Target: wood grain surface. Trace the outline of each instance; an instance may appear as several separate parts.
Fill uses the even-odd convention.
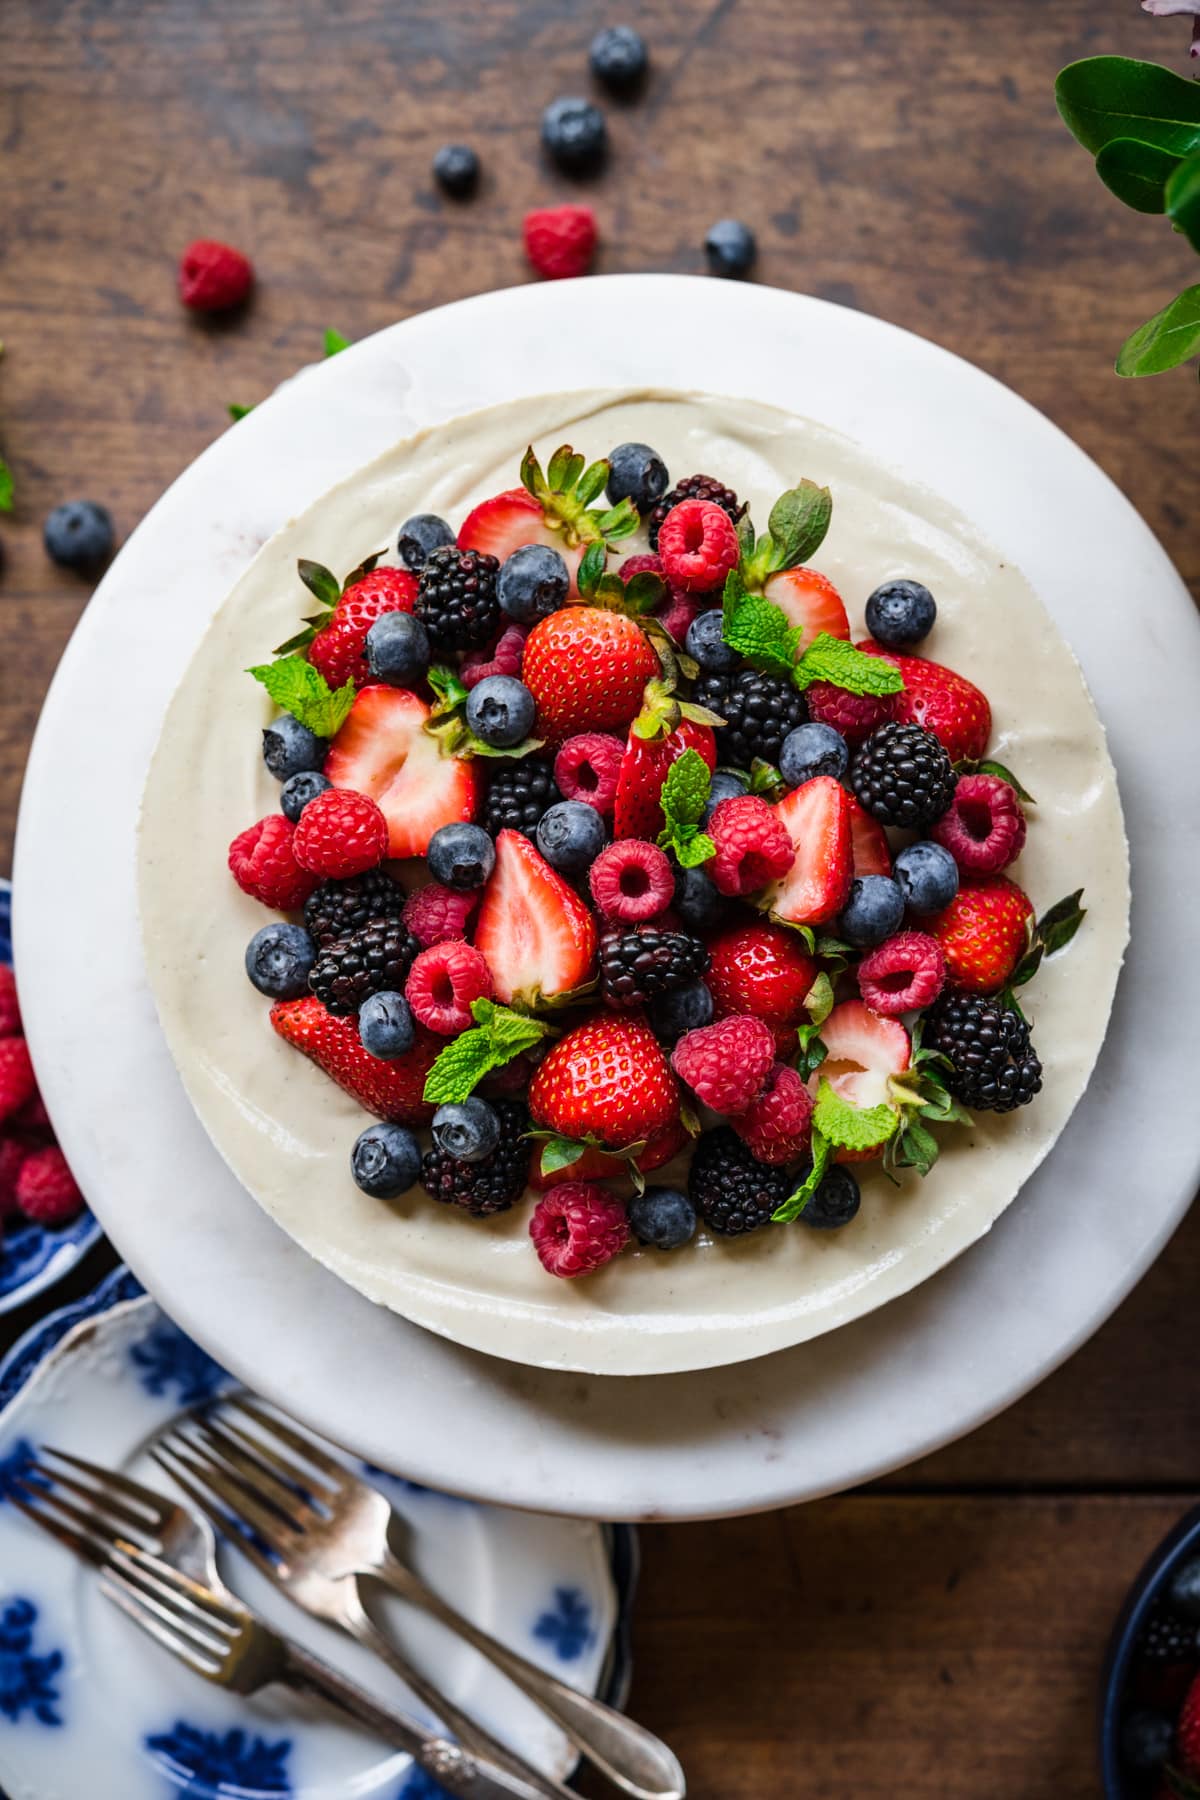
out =
[[[702,270],[705,227],[728,213],[747,219],[761,244],[758,279],[867,310],[939,341],[1005,380],[1069,432],[1133,499],[1196,588],[1200,555],[1192,514],[1200,401],[1193,372],[1122,384],[1110,366],[1124,335],[1195,275],[1195,256],[1159,221],[1132,216],[1107,195],[1055,116],[1053,75],[1074,56],[1112,50],[1185,64],[1186,21],[1150,22],[1130,0],[915,0],[887,9],[854,0],[648,0],[632,9],[652,48],[653,77],[637,105],[608,105],[613,152],[607,173],[580,190],[541,165],[536,124],[545,100],[587,87],[586,46],[595,27],[622,14],[553,0],[3,0],[0,35],[0,443],[18,483],[16,515],[1,522],[0,861],[6,865],[27,747],[46,685],[89,591],[48,563],[39,540],[43,514],[65,497],[102,499],[126,537],[160,492],[227,425],[226,402],[253,402],[319,350],[327,324],[354,338],[441,301],[526,279],[518,229],[527,207],[584,192],[604,234],[600,270]],[[1095,1686],[1106,1630],[1137,1564],[1200,1489],[1196,1328],[1200,1225],[1193,1217],[1117,1317],[1041,1388],[970,1438],[867,1492],[761,1519],[646,1531],[634,1707],[679,1744],[696,1795],[718,1800],[1082,1800],[1099,1792],[1092,1740]],[[173,265],[184,242],[205,234],[246,247],[260,274],[254,305],[231,325],[196,324],[176,303]],[[475,142],[487,174],[474,204],[440,200],[428,176],[433,150],[451,138]],[[1113,1172],[1137,1205],[1136,1128],[1127,1166]],[[714,386],[737,347],[713,345]],[[102,771],[81,769],[77,805]]]

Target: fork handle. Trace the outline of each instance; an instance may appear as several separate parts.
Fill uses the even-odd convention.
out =
[[[475,1648],[557,1724],[579,1751],[631,1800],[684,1800],[686,1785],[682,1768],[670,1748],[642,1726],[598,1700],[579,1691],[529,1661],[470,1622],[388,1551],[379,1564],[361,1572],[370,1575],[399,1597],[422,1608]]]

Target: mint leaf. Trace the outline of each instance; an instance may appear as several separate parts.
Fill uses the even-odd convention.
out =
[[[254,406],[237,403],[228,403],[228,412],[231,419],[236,422],[241,420],[254,410]]]
[[[580,1160],[588,1146],[580,1142],[555,1135],[551,1135],[544,1139],[540,1162],[540,1170],[543,1175],[548,1175],[570,1166]]]
[[[851,693],[880,697],[901,691],[904,685],[899,670],[883,659],[865,654],[846,641],[821,631],[795,665],[793,677],[797,686],[804,691],[813,681],[822,680]]]
[[[1165,210],[1175,226],[1185,235],[1193,250],[1200,250],[1200,151],[1196,151],[1177,166],[1170,176],[1165,191]]]
[[[871,1108],[858,1108],[841,1098],[825,1078],[820,1082],[814,1116],[814,1127],[835,1146],[855,1150],[868,1150],[883,1144],[897,1129],[899,1118],[896,1109],[884,1102]]]
[[[710,836],[699,828],[710,789],[710,775],[703,757],[694,749],[688,748],[671,764],[660,793],[660,803],[666,823],[657,840],[660,847],[674,852],[681,868],[696,868],[715,854],[715,844]]]
[[[771,544],[769,568],[772,572],[791,568],[808,560],[820,546],[828,532],[832,510],[831,490],[804,479],[794,488],[781,495],[771,510],[768,522]]]
[[[1076,139],[1095,156],[1112,140],[1131,138],[1184,157],[1200,144],[1200,86],[1158,64],[1115,56],[1101,56],[1078,61],[1061,70],[1056,83],[1056,98],[1060,115]]]
[[[330,570],[323,565],[302,557],[297,564],[297,571],[302,582],[322,605],[331,610],[336,607],[342,592],[342,587]]]
[[[1170,370],[1185,362],[1200,349],[1200,285],[1193,285],[1183,291],[1165,307],[1132,333],[1118,353],[1115,366],[1119,375],[1132,378],[1149,376]]]
[[[336,735],[352,706],[356,690],[352,680],[334,692],[321,674],[302,657],[293,655],[272,663],[252,667],[247,671],[264,686],[274,703],[320,737],[328,739]]]
[[[477,1026],[463,1033],[441,1052],[430,1069],[423,1091],[425,1101],[435,1106],[467,1099],[484,1075],[505,1064],[546,1036],[550,1028],[539,1020],[512,1011],[487,1000],[476,1000],[470,1007]]]
[[[326,328],[324,333],[323,342],[324,354],[326,358],[333,356],[350,347],[351,341],[344,336],[334,328]]]
[[[772,1214],[772,1222],[787,1223],[799,1218],[824,1177],[830,1158],[830,1145],[818,1129],[814,1128],[811,1141],[812,1167],[805,1180]]]
[[[801,635],[791,624],[782,609],[764,597],[750,594],[739,571],[733,570],[727,577],[723,594],[723,639],[729,646],[764,670],[787,675],[792,673],[797,645]]]
[[[754,758],[750,769],[749,794],[764,798],[771,802],[775,802],[782,797],[784,790],[782,778],[778,769],[762,758]]]
[[[1180,165],[1176,155],[1157,146],[1132,138],[1117,138],[1106,144],[1096,157],[1096,168],[1101,180],[1124,204],[1142,213],[1161,214],[1166,208],[1165,189],[1173,173]]]
[[[0,511],[12,512],[14,503],[14,486],[12,474],[4,459],[0,456]]]
[[[822,970],[815,979],[804,1000],[804,1005],[813,1026],[820,1028],[832,1010],[834,1002],[834,992],[832,983],[828,974]]]

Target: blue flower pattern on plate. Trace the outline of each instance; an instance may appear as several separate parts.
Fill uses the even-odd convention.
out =
[[[211,1399],[229,1379],[225,1370],[198,1345],[170,1322],[160,1319],[141,1341],[130,1345],[130,1356],[138,1370],[143,1387],[152,1397],[162,1397],[174,1390],[181,1407],[197,1406]]]
[[[35,1448],[25,1437],[16,1441],[8,1451],[0,1455],[0,1503],[11,1496],[15,1489],[18,1478],[28,1481],[30,1485],[43,1486],[47,1485],[44,1480],[30,1476],[29,1472],[36,1459]]]
[[[145,1738],[146,1749],[164,1764],[174,1782],[183,1782],[180,1792],[188,1800],[219,1800],[223,1796],[238,1796],[238,1800],[258,1800],[258,1796],[287,1796],[293,1792],[287,1764],[293,1745],[288,1737],[272,1742],[236,1727],[222,1733],[205,1730],[180,1720],[169,1731]]]
[[[38,1618],[38,1607],[25,1597],[14,1597],[0,1606],[0,1716],[12,1723],[19,1723],[27,1712],[45,1727],[60,1727],[62,1719],[57,1709],[59,1702],[56,1679],[64,1665],[63,1653],[56,1649],[41,1653],[35,1648],[35,1629]]]
[[[555,1589],[553,1606],[540,1615],[534,1627],[534,1637],[553,1646],[560,1660],[567,1662],[578,1660],[592,1640],[590,1604],[577,1587],[560,1587]]]

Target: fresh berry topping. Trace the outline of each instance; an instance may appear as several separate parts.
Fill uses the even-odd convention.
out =
[[[504,491],[478,504],[467,516],[459,530],[457,541],[460,548],[476,550],[494,556],[501,565],[521,546],[532,544],[546,545],[562,556],[573,576],[583,555],[583,543],[571,549],[564,545],[562,530],[551,530],[539,501],[523,487]]]
[[[23,1030],[15,978],[12,968],[6,964],[0,963],[0,1038],[21,1034]]]
[[[254,283],[254,269],[247,257],[235,248],[217,241],[200,239],[190,243],[181,255],[178,270],[178,288],[181,301],[190,310],[209,313],[230,310],[245,303]]]
[[[892,875],[893,871],[890,847],[883,827],[864,810],[854,796],[850,796],[850,819],[853,874],[856,878],[871,875]],[[906,903],[910,903],[905,889]]]
[[[17,1175],[15,1192],[17,1205],[28,1219],[50,1228],[64,1225],[77,1216],[84,1206],[83,1197],[62,1151],[56,1146],[47,1146],[30,1152],[24,1159]]]
[[[957,895],[960,879],[958,866],[951,854],[940,845],[924,840],[907,846],[896,854],[893,873],[904,894],[907,907],[916,914],[927,915],[943,911]]]
[[[479,900],[479,893],[456,891],[440,883],[433,882],[411,894],[403,906],[403,917],[405,925],[423,949],[447,941],[464,939]]]
[[[759,1161],[772,1165],[782,1165],[793,1161],[809,1148],[811,1137],[811,1124],[814,1102],[800,1075],[786,1063],[776,1061],[763,1091],[748,1108],[733,1120],[733,1128]]]
[[[727,513],[712,502],[694,499],[680,502],[666,517],[659,529],[657,549],[666,579],[688,593],[706,593],[723,586],[726,576],[737,564],[740,554],[737,532]]]
[[[1006,1112],[1030,1102],[1042,1086],[1042,1067],[1030,1040],[1028,1024],[1013,1011],[978,996],[951,990],[943,994],[924,1015],[924,1047],[939,1052],[952,1066],[941,1073],[950,1092],[972,1109]]]
[[[852,1221],[859,1211],[861,1200],[859,1185],[852,1171],[839,1163],[830,1166],[799,1216],[801,1223],[813,1229],[823,1230],[840,1229]]]
[[[336,689],[351,680],[364,685],[371,677],[365,651],[369,632],[377,620],[393,612],[412,614],[417,593],[417,580],[409,571],[388,567],[376,569],[347,586],[326,622],[317,632],[307,649],[308,660],[322,675],[330,687]]]
[[[524,247],[528,261],[536,273],[547,279],[575,278],[586,275],[591,265],[599,239],[595,217],[590,207],[573,204],[565,204],[552,208],[532,209],[525,214],[522,229]]]
[[[701,1102],[720,1114],[735,1115],[746,1110],[763,1091],[775,1060],[775,1043],[771,1031],[760,1019],[744,1015],[725,1018],[687,1034],[677,1043],[671,1058],[671,1066]]]
[[[784,738],[808,718],[805,698],[786,677],[745,668],[730,675],[704,674],[694,686],[695,703],[710,710],[726,722],[717,732],[719,762],[748,771],[756,758],[777,766]]]
[[[434,1115],[431,1130],[434,1147],[446,1155],[465,1162],[476,1163],[491,1155],[500,1143],[501,1125],[498,1113],[486,1101],[471,1095],[465,1101],[440,1105]]]
[[[589,873],[589,886],[596,905],[605,918],[628,923],[636,923],[654,918],[670,904],[674,893],[674,878],[666,855],[653,844],[635,839],[624,839],[607,846],[598,856]]]
[[[379,919],[328,946],[319,952],[309,974],[309,988],[332,1015],[355,1014],[372,993],[401,991],[418,950],[417,942],[400,919]]]
[[[551,615],[566,603],[571,588],[571,573],[561,553],[546,545],[533,543],[520,546],[502,563],[497,580],[497,595],[500,607],[507,618],[528,627]]]
[[[673,906],[683,924],[695,931],[707,931],[718,925],[729,911],[729,902],[719,893],[708,874],[701,868],[676,870],[674,879]]]
[[[530,838],[534,836],[537,824],[548,808],[560,799],[550,763],[531,756],[508,762],[501,762],[492,771],[487,795],[484,802],[484,825],[494,838],[504,829],[517,831]]]
[[[520,681],[509,675],[490,675],[473,686],[466,701],[465,716],[468,727],[482,743],[497,749],[512,749],[530,735],[535,721],[535,704],[530,690]]]
[[[296,861],[303,868],[323,878],[343,878],[360,874],[378,865],[388,853],[389,839],[388,823],[378,804],[366,794],[334,787],[321,793],[307,806],[294,830],[292,848]]]
[[[695,660],[701,669],[709,673],[728,674],[737,668],[739,659],[737,653],[725,641],[723,635],[723,614],[721,608],[711,608],[698,614],[687,629],[684,648]]]
[[[351,1169],[354,1180],[362,1191],[376,1198],[393,1199],[408,1191],[415,1183],[421,1171],[421,1151],[417,1140],[411,1131],[403,1126],[385,1121],[368,1126],[356,1140],[351,1153]]]
[[[565,800],[551,806],[538,823],[535,836],[538,849],[552,867],[564,873],[579,874],[589,868],[605,845],[607,835],[602,816],[591,806],[581,801]]]
[[[658,1187],[650,1187],[631,1199],[628,1206],[628,1220],[633,1233],[641,1244],[665,1251],[680,1248],[694,1237],[697,1225],[696,1212],[689,1197],[678,1190]]]
[[[855,795],[864,809],[884,825],[914,828],[925,826],[940,818],[954,798],[955,778],[949,757],[937,737],[917,725],[888,722],[859,745],[851,764],[849,779]]]
[[[588,907],[524,836],[513,830],[501,830],[496,840],[496,865],[484,891],[475,931],[475,944],[489,966],[497,998],[508,1006],[516,999],[525,1004],[572,991],[586,983],[592,975],[596,945],[596,926]]]
[[[930,836],[951,853],[960,868],[970,873],[993,873],[1007,867],[1021,853],[1026,837],[1026,820],[1016,793],[1009,783],[985,773],[959,777],[950,808],[932,827]]]
[[[714,883],[721,893],[734,896],[757,892],[772,882],[781,880],[791,867],[795,854],[789,832],[772,807],[757,796],[744,795],[720,801],[708,823],[708,830],[716,846],[716,853],[709,866]]]
[[[659,995],[650,1002],[647,1009],[648,1020],[657,1037],[664,1042],[672,1044],[687,1033],[712,1023],[714,1012],[712,994],[704,981],[694,980]]]
[[[678,1121],[679,1089],[665,1057],[648,1026],[636,1017],[604,1012],[573,1029],[551,1048],[533,1077],[529,1092],[530,1111],[537,1125],[571,1139],[596,1139],[604,1149],[617,1150],[648,1140]]]
[[[284,713],[263,731],[263,759],[268,772],[282,782],[302,771],[315,771],[322,767],[328,747],[327,741],[319,737],[290,714]]]
[[[456,541],[454,532],[445,520],[434,514],[418,514],[407,519],[400,527],[397,543],[397,552],[410,571],[418,573],[433,550]]]
[[[857,976],[862,998],[873,1011],[888,1017],[928,1007],[941,993],[945,979],[945,964],[940,945],[925,932],[906,931],[889,938],[863,958],[858,967]]]
[[[575,1181],[561,1184],[542,1197],[532,1215],[529,1229],[540,1263],[552,1275],[573,1279],[593,1272],[616,1257],[630,1240],[629,1224],[624,1205],[603,1187],[593,1183]]]
[[[594,169],[603,161],[607,147],[607,134],[604,115],[594,103],[582,98],[560,97],[551,102],[543,111],[541,127],[542,144],[553,163],[568,174],[582,174]]]
[[[287,911],[302,906],[317,885],[318,877],[300,866],[293,852],[294,826],[280,814],[273,814],[244,831],[231,842],[228,854],[228,866],[241,890],[269,907]]]
[[[701,976],[708,967],[708,952],[698,940],[683,933],[662,930],[650,924],[623,931],[611,929],[601,935],[599,958],[601,995],[607,1005],[619,1009],[638,1007]]]
[[[423,1157],[421,1172],[422,1185],[433,1199],[456,1206],[473,1218],[485,1218],[510,1209],[525,1194],[534,1146],[526,1135],[531,1121],[525,1104],[517,1100],[501,1099],[494,1101],[491,1108],[499,1122],[499,1140],[494,1150],[477,1162],[465,1161],[434,1146]]]
[[[759,1161],[728,1126],[703,1134],[696,1145],[688,1177],[688,1195],[709,1229],[726,1236],[744,1235],[765,1226],[790,1193],[792,1183],[782,1169]]]
[[[865,613],[867,629],[875,641],[888,648],[905,649],[923,640],[935,624],[937,609],[933,596],[925,585],[913,579],[900,578],[886,583],[875,589],[867,599]]]
[[[115,536],[111,517],[104,507],[92,501],[82,500],[60,504],[47,515],[43,528],[43,541],[47,553],[56,564],[87,576],[96,576],[107,562],[112,552]]]
[[[593,37],[589,50],[589,64],[594,77],[616,94],[627,94],[634,90],[644,78],[648,65],[648,54],[644,39],[631,27],[620,25],[603,28]],[[610,488],[610,497],[614,502],[621,496],[613,496]],[[640,446],[623,446],[620,448],[644,448]]]
[[[597,1181],[611,1178],[628,1179],[631,1169],[647,1174],[667,1163],[692,1140],[681,1119],[675,1118],[662,1130],[650,1136],[644,1149],[633,1158],[607,1153],[589,1146],[578,1159],[561,1169],[542,1172],[536,1155],[529,1184],[539,1191],[546,1191],[567,1181]]]
[[[294,999],[307,992],[309,974],[317,955],[316,948],[308,932],[297,925],[278,922],[261,927],[246,948],[245,965],[248,977],[258,991],[273,999]]]
[[[991,711],[986,697],[973,683],[950,669],[926,659],[883,650],[870,639],[858,645],[865,653],[883,656],[898,669],[904,682],[904,690],[893,697],[894,719],[922,726],[941,741],[952,763],[978,760],[983,756],[991,730]]]
[[[880,944],[898,930],[904,914],[904,896],[899,886],[890,876],[873,875],[854,878],[838,926],[839,935],[847,942],[857,947],[864,948]]]
[[[1010,978],[1026,948],[1035,912],[1025,892],[1005,875],[965,879],[948,907],[929,921],[928,930],[936,937],[945,954],[948,980],[956,986],[973,992],[990,993],[1001,989]]]
[[[435,181],[446,194],[455,199],[468,199],[477,190],[480,174],[480,158],[472,147],[461,144],[450,144],[441,147],[435,155],[432,168]]]
[[[719,770],[713,773],[710,779],[709,793],[702,816],[702,823],[706,830],[716,809],[725,800],[741,797],[748,792],[747,782],[743,777],[731,771]]]
[[[280,807],[284,817],[296,824],[306,806],[321,793],[330,788],[331,784],[324,775],[316,771],[302,771],[284,782],[280,795]]]
[[[388,825],[388,857],[399,859],[424,855],[435,832],[445,824],[473,819],[480,780],[475,763],[442,754],[437,740],[423,729],[431,709],[412,692],[376,684],[361,690],[330,749],[324,771],[334,785],[369,795],[380,806]]]
[[[817,681],[810,684],[805,695],[810,718],[836,729],[850,746],[855,746],[896,716],[896,695],[876,696],[854,694],[829,682]]]
[[[0,1120],[11,1118],[34,1095],[36,1083],[30,1054],[25,1039],[14,1037],[0,1040]]]
[[[645,684],[659,673],[659,661],[649,640],[635,621],[613,611],[582,605],[561,610],[535,626],[526,642],[522,676],[534,694],[537,705],[537,734],[556,745],[581,732],[599,730],[624,732],[641,707]]]
[[[469,690],[491,676],[501,675],[517,677],[521,674],[525,641],[527,633],[524,627],[509,623],[490,649],[472,652],[464,657],[460,671],[462,682]]]
[[[315,944],[323,948],[376,920],[399,918],[406,910],[406,893],[381,870],[372,870],[344,881],[325,882],[314,891],[304,906],[305,925]]]
[[[270,1013],[272,1028],[284,1040],[306,1056],[368,1111],[401,1124],[415,1126],[427,1123],[435,1109],[422,1098],[426,1077],[445,1044],[443,1038],[418,1028],[412,1050],[405,1056],[387,1061],[376,1058],[362,1045],[356,1017],[334,1016],[312,995],[298,1000],[276,1003]]]
[[[427,558],[418,578],[418,591],[413,610],[426,629],[435,648],[442,653],[473,650],[493,642],[501,626],[501,616],[496,594],[497,558],[479,551],[451,545],[435,549]]]
[[[690,749],[698,753],[710,773],[717,760],[716,741],[712,728],[685,718],[665,734],[651,738],[641,737],[636,728],[630,731],[619,771],[614,812],[614,834],[618,839],[633,838],[656,840],[665,823],[661,802],[663,786],[672,765]]]
[[[765,596],[783,610],[791,625],[801,632],[796,648],[799,655],[822,633],[846,641],[850,638],[849,620],[839,591],[827,577],[806,566],[798,566],[770,575],[764,587]]]
[[[700,499],[720,506],[736,525],[747,510],[747,504],[740,502],[735,492],[711,476],[696,474],[682,479],[658,501],[650,513],[647,520],[651,549],[657,551],[659,531],[663,522],[673,508],[686,499]]]
[[[795,1028],[807,1019],[805,1000],[818,974],[817,965],[806,952],[798,933],[765,920],[755,919],[728,926],[709,940],[710,964],[707,983],[712,993],[717,1019],[750,1014],[764,1023],[774,1035],[778,1054],[786,1057],[796,1050]]]
[[[441,1036],[452,1036],[470,1028],[473,1023],[471,1003],[492,994],[492,976],[487,962],[479,950],[459,940],[447,940],[420,951],[413,961],[404,990],[415,1019]]]
[[[558,752],[554,762],[554,781],[565,799],[585,802],[606,818],[611,818],[616,798],[618,775],[625,749],[619,738],[607,733],[587,732],[568,739]]]
[[[666,490],[669,482],[668,470],[661,456],[650,446],[636,442],[625,442],[615,447],[609,454],[609,472],[606,489],[608,500],[613,507],[628,497],[641,513],[646,513],[656,504]]]
[[[836,780],[819,776],[788,794],[775,806],[775,813],[788,830],[795,852],[795,861],[781,882],[763,900],[771,912],[792,923],[811,925],[827,922],[839,913],[848,896],[852,875],[850,795]]]
[[[908,1032],[898,1020],[879,1016],[860,1000],[846,1000],[835,1006],[821,1026],[820,1035],[828,1053],[818,1072],[818,1080],[827,1079],[839,1097],[856,1107],[867,1109],[880,1104],[891,1104],[890,1080],[908,1071],[912,1047]]]
[[[425,626],[409,612],[393,611],[381,615],[369,628],[365,642],[366,663],[371,678],[399,687],[410,687],[425,677],[431,660],[431,646]]]
[[[412,1049],[415,1039],[415,1027],[411,1009],[401,993],[387,990],[371,994],[358,1009],[358,1024],[360,1039],[371,1055],[384,1060],[391,1060],[406,1054]]]
[[[780,751],[779,770],[785,785],[790,788],[798,787],[819,775],[827,775],[839,780],[846,772],[849,756],[846,740],[832,727],[820,722],[808,722],[797,727],[785,738]]]
[[[754,235],[746,224],[736,219],[723,219],[711,226],[705,237],[704,248],[710,270],[715,275],[728,278],[739,278],[749,274],[757,256],[757,247]]]

